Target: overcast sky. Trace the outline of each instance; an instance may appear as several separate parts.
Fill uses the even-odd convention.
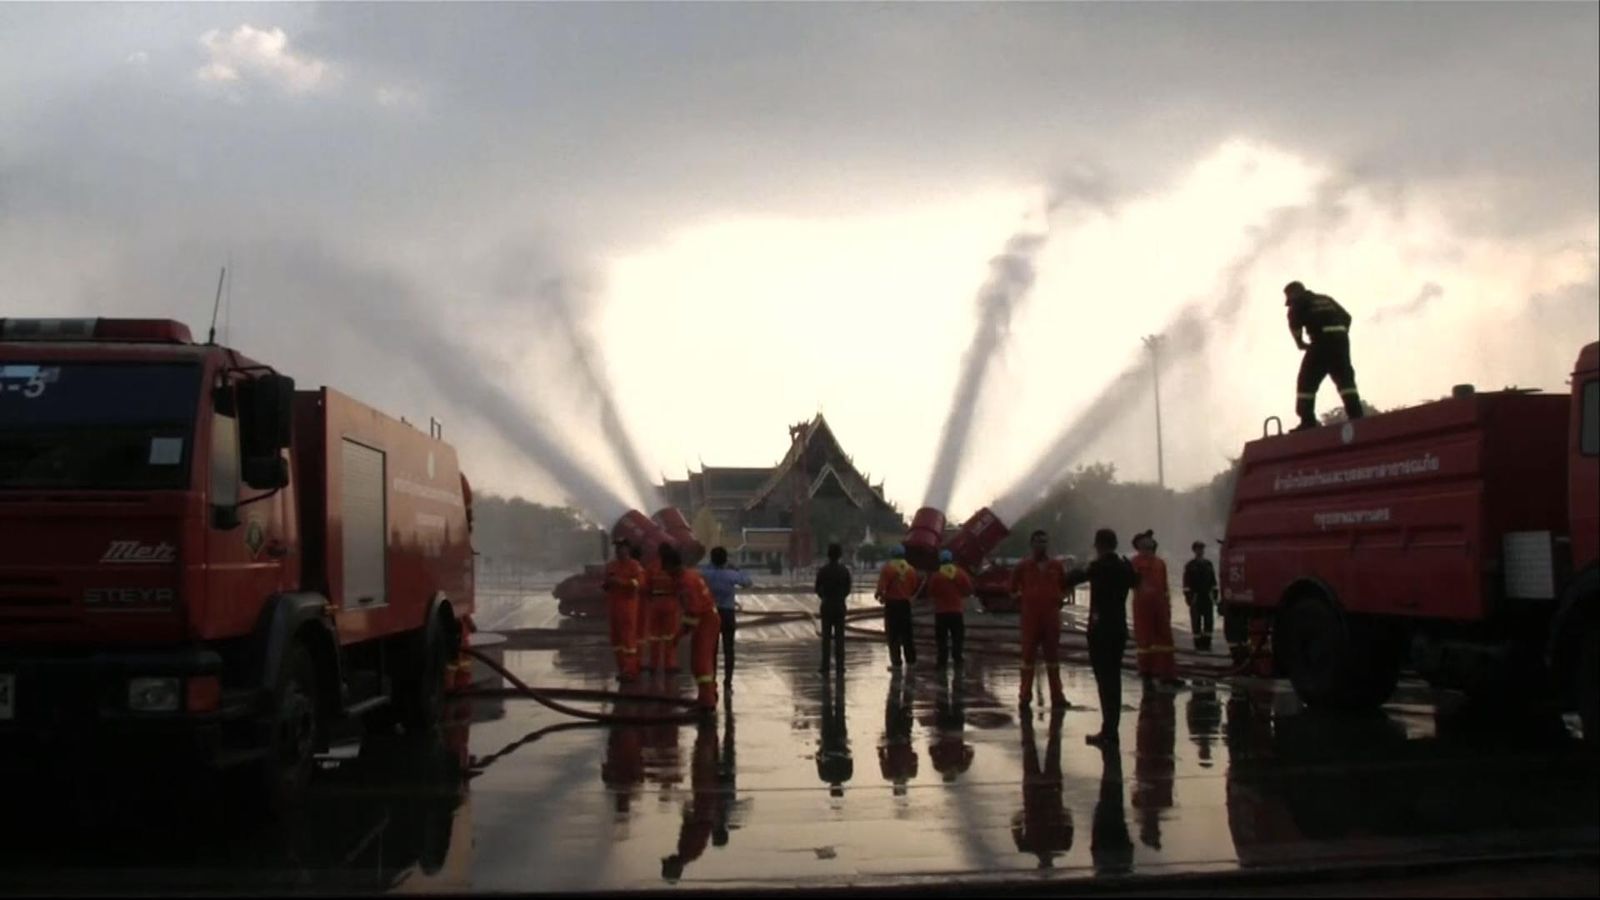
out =
[[[577,304],[647,467],[681,477],[686,465],[768,465],[785,451],[787,425],[824,411],[849,450],[904,508],[919,506],[990,261],[1015,233],[1046,233],[1034,287],[1020,302],[982,393],[953,514],[993,498],[1185,304],[1243,296],[1240,317],[1219,326],[1203,354],[1170,365],[1163,382],[1169,481],[1181,487],[1211,477],[1270,414],[1290,416],[1298,355],[1283,330],[1281,285],[1294,277],[1337,297],[1355,314],[1355,362],[1364,394],[1379,407],[1437,397],[1459,382],[1561,389],[1580,344],[1596,338],[1600,66],[1596,4],[549,4],[0,5],[0,315],[173,315],[203,331],[218,266],[233,261],[229,341],[308,384],[330,384],[398,415],[442,418],[479,485],[546,500],[571,494],[490,421],[516,407],[535,428],[619,485],[592,400],[547,306],[551,281]],[[1155,477],[1150,400],[1141,398],[1088,453],[1133,478]],[[515,401],[479,403],[478,373]]]

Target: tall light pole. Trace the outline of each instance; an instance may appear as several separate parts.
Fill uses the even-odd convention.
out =
[[[1151,356],[1154,387],[1158,473],[1159,484],[1164,490],[1166,486],[1164,470],[1164,454],[1161,413],[1160,386],[1160,351],[1165,337],[1161,335],[1150,335],[1142,339]]]

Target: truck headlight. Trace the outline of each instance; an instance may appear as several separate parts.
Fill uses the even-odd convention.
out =
[[[174,677],[141,677],[130,679],[128,690],[128,709],[137,712],[174,712],[179,709],[182,698],[180,678]]]

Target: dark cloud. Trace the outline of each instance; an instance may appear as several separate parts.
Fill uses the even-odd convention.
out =
[[[1446,207],[1461,231],[1515,238],[1592,221],[1600,185],[1600,8],[1593,3],[1351,4],[698,4],[333,4],[320,6],[0,5],[0,292],[17,312],[139,310],[201,319],[219,263],[238,259],[235,324],[247,348],[324,383],[348,384],[397,409],[446,394],[422,374],[423,358],[400,365],[371,342],[363,316],[419,308],[500,351],[513,333],[541,334],[538,306],[524,301],[541,279],[593,272],[602,259],[716,214],[797,216],[882,210],[995,185],[1077,185],[1078,199],[1104,207],[1158,188],[1228,138],[1254,139],[1302,154],[1401,209],[1423,194]],[[326,62],[339,76],[300,93],[245,79],[230,88],[195,77],[207,58],[201,35],[244,25],[283,28],[297,59]],[[1594,318],[1593,290],[1534,299],[1532,315],[1555,324]],[[1332,229],[1348,211],[1336,190],[1316,210],[1294,213]],[[1217,314],[1231,317],[1242,291],[1235,286]]]

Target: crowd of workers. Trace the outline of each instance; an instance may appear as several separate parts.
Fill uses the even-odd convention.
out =
[[[1137,667],[1147,687],[1183,687],[1176,674],[1168,572],[1152,530],[1134,536],[1132,559],[1119,555],[1117,533],[1103,528],[1094,535],[1095,558],[1085,567],[1049,556],[1047,534],[1041,529],[1030,535],[1031,555],[1014,566],[1010,588],[1020,607],[1021,669],[1020,705],[1030,706],[1039,666],[1045,669],[1053,708],[1070,706],[1062,690],[1059,656],[1061,611],[1079,585],[1089,584],[1090,606],[1086,636],[1102,709],[1102,731],[1087,738],[1091,744],[1115,742],[1121,705],[1121,666],[1129,635],[1126,608],[1131,593]],[[616,556],[606,569],[604,585],[620,679],[630,682],[649,672],[676,673],[679,639],[691,638],[691,666],[701,705],[711,710],[719,703],[714,671],[720,641],[726,682],[735,665],[736,589],[752,585],[748,575],[729,565],[726,548],[713,548],[709,566],[687,568],[676,548],[664,543],[648,566],[641,563],[644,550],[618,538]],[[873,595],[884,608],[884,629],[893,671],[917,664],[912,611],[914,600],[925,596],[934,606],[938,668],[963,665],[965,602],[975,589],[970,575],[943,551],[938,568],[925,576],[906,561],[903,547],[897,547],[881,570]],[[1335,300],[1294,281],[1284,287],[1289,331],[1304,354],[1297,382],[1298,430],[1317,427],[1314,395],[1325,377],[1334,379],[1349,419],[1363,416],[1347,339],[1352,316]],[[836,543],[816,575],[815,592],[821,601],[822,673],[833,666],[842,676],[846,602],[853,582]],[[1210,650],[1218,579],[1201,542],[1196,542],[1182,582],[1197,651]],[[1243,618],[1226,617],[1225,632],[1235,664],[1248,649]]]
[[[1176,675],[1168,571],[1151,530],[1135,535],[1132,559],[1118,555],[1119,537],[1109,528],[1095,533],[1095,558],[1084,567],[1050,556],[1048,533],[1039,529],[1030,536],[1030,556],[1014,566],[1010,588],[1020,610],[1021,706],[1031,706],[1037,670],[1044,668],[1052,707],[1068,707],[1060,675],[1061,610],[1078,586],[1088,584],[1090,599],[1086,637],[1102,710],[1102,729],[1088,738],[1090,743],[1115,742],[1121,706],[1121,666],[1130,634],[1126,607],[1132,595],[1132,634],[1140,673],[1149,688],[1177,688],[1185,685]],[[725,682],[731,680],[735,662],[736,590],[753,584],[747,574],[729,564],[725,548],[713,548],[708,566],[686,567],[676,548],[664,543],[648,567],[640,562],[641,553],[620,539],[604,576],[619,677],[626,682],[652,672],[677,673],[679,639],[690,638],[690,664],[701,706],[713,710],[718,703],[715,669],[720,641]],[[973,578],[944,551],[937,569],[924,575],[906,561],[903,547],[896,547],[880,571],[873,594],[884,609],[884,629],[892,672],[918,663],[913,628],[913,603],[924,598],[933,605],[938,669],[964,666],[964,609],[974,589]],[[838,543],[828,547],[828,562],[816,571],[815,592],[820,600],[821,672],[843,674],[846,605],[854,584]],[[1182,581],[1197,650],[1210,648],[1217,579],[1202,542],[1196,542]]]

